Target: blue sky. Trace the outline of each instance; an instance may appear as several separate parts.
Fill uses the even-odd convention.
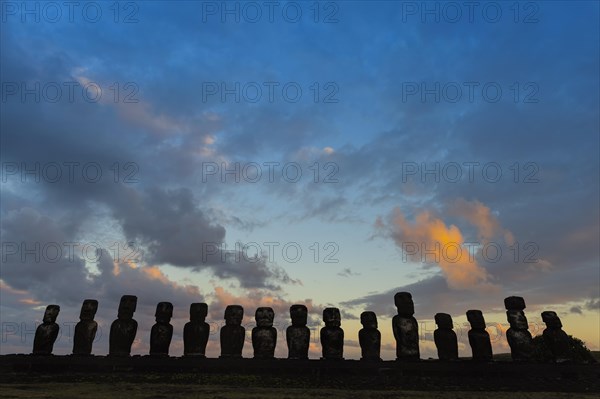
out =
[[[244,304],[249,325],[258,306],[273,306],[281,325],[289,321],[288,310],[292,303],[309,303],[312,327],[319,329],[322,308],[340,306],[346,335],[346,357],[357,358],[358,315],[365,310],[377,311],[384,342],[383,357],[394,358],[390,325],[395,291],[412,291],[422,332],[422,353],[436,357],[431,337],[435,312],[449,312],[462,327],[467,309],[482,309],[492,330],[506,329],[502,298],[511,295],[524,295],[533,330],[543,310],[557,310],[568,332],[580,337],[592,348],[600,348],[599,237],[599,8],[597,2],[483,2],[474,9],[457,2],[279,2],[272,15],[262,2],[154,2],[84,3],[71,11],[63,3],[2,2],[1,46],[2,266],[2,322],[19,324],[16,334],[3,327],[2,353],[28,352],[32,344],[25,331],[40,321],[46,303],[61,304],[60,323],[76,322],[82,300],[89,297],[100,301],[97,319],[103,327],[113,321],[121,294],[139,295],[137,317],[141,327],[134,352],[146,353],[155,304],[166,300],[175,303],[173,355],[182,351],[181,334],[190,302],[207,301],[212,321],[220,324],[225,304]],[[69,353],[71,342],[66,332],[57,345],[57,353]],[[107,351],[106,336],[95,345],[97,354]],[[46,251],[55,244],[63,251],[56,259]],[[507,351],[505,338],[493,343],[496,351]],[[213,335],[208,352],[218,354],[218,343]],[[136,256],[129,256],[125,244],[134,242]],[[75,243],[74,256],[67,255],[65,243]],[[278,357],[287,355],[283,339],[278,345]],[[310,353],[317,358],[321,346],[314,341]],[[37,247],[40,260],[22,249]],[[465,340],[461,340],[461,354],[471,354]],[[266,255],[253,258],[257,247]]]

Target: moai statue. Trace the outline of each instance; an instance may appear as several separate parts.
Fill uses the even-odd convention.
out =
[[[486,330],[486,324],[482,312],[479,310],[468,310],[466,313],[468,321],[471,326],[471,330],[469,330],[468,335],[469,342],[472,350],[472,359],[475,361],[481,361],[488,362],[493,360],[492,348],[489,334]]]
[[[210,328],[209,324],[204,321],[208,313],[208,307],[206,303],[192,303],[190,307],[190,322],[186,323],[183,334],[184,338],[184,356],[188,356],[205,357],[205,352],[207,344],[209,338]]]
[[[277,330],[273,327],[274,313],[273,309],[269,307],[259,307],[255,312],[256,327],[252,329],[252,343],[254,351],[254,358],[267,359],[274,359],[274,353],[277,340]]]
[[[564,362],[572,360],[572,356],[570,347],[569,338],[565,331],[562,330],[562,323],[555,311],[545,311],[541,313],[543,322],[545,323],[547,328],[543,332],[543,339],[551,351],[555,362]]]
[[[445,313],[437,313],[435,316],[435,321],[438,327],[434,332],[434,341],[437,348],[439,360],[458,360],[458,346],[456,333],[453,330],[453,322],[451,316]]]
[[[411,294],[407,292],[397,292],[394,297],[394,301],[398,311],[398,314],[394,316],[392,321],[393,333],[396,340],[397,346],[396,352],[398,360],[418,360],[420,357],[419,346],[418,325],[416,319],[413,317],[414,313],[414,305]]]
[[[45,311],[43,319],[43,323],[38,326],[35,333],[33,349],[33,355],[48,355],[52,354],[53,346],[58,336],[59,326],[56,322],[60,309],[59,305],[48,305]]]
[[[80,313],[80,322],[77,323],[74,330],[73,349],[73,355],[91,355],[92,345],[96,335],[98,325],[94,319],[98,306],[98,301],[93,299],[85,299],[82,305]]]
[[[320,332],[320,338],[322,346],[322,358],[329,360],[343,360],[343,354],[344,332],[342,328],[340,328],[341,322],[341,316],[338,308],[326,308],[323,312],[323,319],[325,323],[325,327],[322,328]]]
[[[359,332],[359,342],[361,349],[361,360],[370,361],[381,361],[380,353],[381,339],[381,334],[378,330],[378,325],[376,315],[373,311],[366,311],[360,314],[360,320],[363,327]]]
[[[118,318],[111,325],[109,340],[109,356],[129,356],[131,351],[131,347],[135,338],[138,326],[137,322],[133,319],[133,315],[136,309],[137,301],[137,297],[132,295],[125,295],[121,297],[118,312]]]
[[[510,296],[504,300],[508,321],[511,327],[507,330],[506,334],[509,345],[511,349],[511,354],[513,361],[527,361],[531,359],[532,353],[532,337],[528,329],[528,322],[523,311],[526,307],[523,297]]]
[[[221,358],[242,358],[242,351],[245,340],[245,328],[241,326],[244,311],[242,306],[238,305],[230,305],[226,307],[224,318],[226,324],[220,330]]]
[[[290,307],[290,316],[293,324],[286,329],[286,337],[288,348],[288,359],[308,359],[308,353],[310,341],[310,331],[307,326],[307,308],[305,305],[295,304]]]
[[[173,312],[173,305],[169,302],[158,302],[155,315],[156,324],[151,328],[150,349],[150,355],[159,356],[168,356],[169,348],[172,339],[173,331],[173,327],[170,323]]]

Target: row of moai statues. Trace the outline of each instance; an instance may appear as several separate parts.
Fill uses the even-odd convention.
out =
[[[399,292],[393,297],[398,313],[392,319],[393,332],[397,345],[397,360],[420,360],[418,327],[411,293]],[[529,361],[532,355],[532,339],[524,312],[525,304],[523,298],[512,296],[504,300],[510,327],[506,333],[513,361]],[[109,356],[129,356],[137,331],[138,324],[133,318],[137,303],[137,296],[125,295],[120,300],[117,319],[112,323],[109,338]],[[208,313],[207,303],[193,303],[190,307],[190,321],[183,327],[184,356],[204,357],[211,327],[205,320]],[[244,310],[241,305],[228,305],[224,312],[225,325],[220,330],[221,358],[241,358],[247,330],[242,325]],[[273,327],[274,311],[269,307],[259,307],[255,314],[256,324],[251,333],[255,359],[273,359],[277,340],[277,330]],[[310,331],[307,325],[308,310],[306,306],[297,304],[290,307],[291,324],[286,331],[289,359],[308,359]],[[323,360],[343,360],[344,331],[341,327],[341,314],[338,308],[326,308],[323,312],[324,327],[320,331]],[[83,302],[79,322],[74,329],[73,355],[91,355],[97,327],[94,317],[98,307],[98,300],[88,299]],[[170,323],[174,306],[168,302],[159,302],[155,312],[156,324],[151,328],[150,355],[167,357],[173,333],[173,327]],[[468,337],[473,359],[477,361],[492,361],[492,345],[481,310],[470,310],[465,313],[471,326]],[[377,318],[375,312],[367,311],[361,314],[360,320],[363,327],[358,333],[362,360],[380,361],[381,334],[378,329]],[[569,339],[556,312],[546,311],[541,314],[547,328],[542,333],[557,362],[569,360]],[[434,332],[434,339],[440,360],[458,360],[458,343],[451,315],[439,312],[434,318],[438,328]],[[48,305],[42,324],[37,328],[34,343],[33,354],[51,354],[59,329],[56,319],[60,309],[58,305]]]

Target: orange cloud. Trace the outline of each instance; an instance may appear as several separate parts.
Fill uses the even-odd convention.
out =
[[[400,209],[395,208],[392,219],[392,235],[397,244],[411,260],[427,263],[433,261],[439,266],[450,288],[460,290],[486,290],[499,288],[490,282],[490,277],[487,272],[477,261],[474,255],[465,244],[463,233],[456,225],[446,225],[443,220],[435,217],[428,211],[419,212],[416,216],[414,222],[408,221]],[[488,208],[479,202],[470,203],[463,200],[457,204],[457,212],[465,219],[477,227],[480,233],[486,240],[492,237],[501,230],[500,225],[490,212]],[[381,222],[375,225],[381,226]]]

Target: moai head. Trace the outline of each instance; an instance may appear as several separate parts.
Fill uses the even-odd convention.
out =
[[[560,319],[556,313],[557,312],[551,311],[545,311],[541,313],[541,314],[543,322],[546,324],[547,328],[562,328],[562,324]]]
[[[516,296],[511,296],[504,299],[504,302],[506,310],[516,310],[523,311],[526,307],[525,303],[524,298]]]
[[[519,310],[509,310],[505,313],[507,313],[507,318],[509,323],[511,327],[517,330],[528,330],[528,322],[523,312]]]
[[[485,321],[482,312],[479,310],[468,310],[466,313],[468,321],[471,325],[471,328],[476,329],[485,329],[486,327]]]
[[[307,306],[299,304],[295,304],[290,307],[290,314],[292,322],[292,325],[297,326],[306,326],[307,322]]]
[[[173,311],[173,307],[172,303],[168,302],[159,302],[156,307],[155,318],[156,322],[163,323],[169,323],[172,317]]]
[[[451,316],[451,315],[444,313],[436,313],[434,317],[438,328],[443,329],[452,329],[453,327],[453,322]]]
[[[255,318],[257,327],[272,327],[274,318],[274,312],[272,308],[268,307],[259,307],[255,313]]]
[[[234,325],[238,326],[241,325],[244,311],[242,306],[238,305],[228,305],[225,310],[224,317],[227,325]]]
[[[98,301],[93,299],[86,299],[83,303],[81,308],[80,315],[80,320],[93,320],[98,308]]]
[[[193,321],[197,321],[201,322],[205,321],[205,319],[208,313],[208,307],[206,303],[192,303],[190,306],[190,320]]]
[[[45,311],[43,319],[43,323],[46,324],[50,324],[55,323],[56,320],[60,310],[60,306],[56,305],[48,305]]]
[[[398,310],[398,314],[411,316],[414,315],[414,303],[412,299],[412,295],[407,292],[399,292],[395,294],[394,299],[395,305]]]
[[[366,311],[361,313],[360,317],[360,321],[364,328],[372,328],[377,329],[378,325],[377,318],[375,313],[371,311]]]
[[[132,295],[123,295],[121,298],[118,311],[118,319],[132,319],[134,313],[136,309],[137,301],[137,297]]]
[[[326,308],[323,312],[323,319],[327,327],[340,327],[341,323],[341,317],[340,312],[338,308]]]

